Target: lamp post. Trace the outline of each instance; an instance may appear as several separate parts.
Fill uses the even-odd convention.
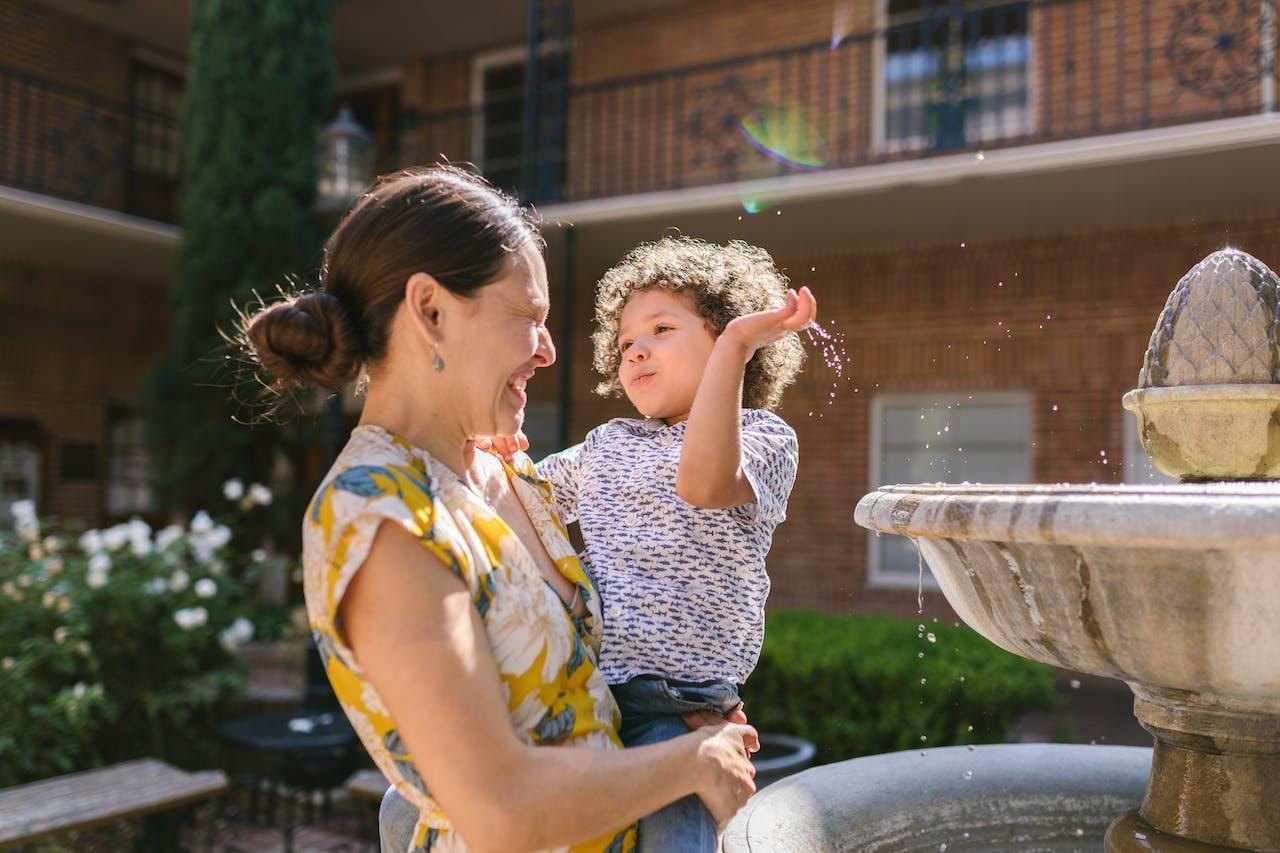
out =
[[[324,230],[332,228],[365,188],[372,182],[374,149],[370,132],[356,121],[349,106],[343,104],[334,120],[325,126],[318,135],[316,165],[317,172],[315,210]],[[325,401],[321,423],[323,453],[327,464],[332,464],[347,439],[343,409],[344,390],[338,390]]]

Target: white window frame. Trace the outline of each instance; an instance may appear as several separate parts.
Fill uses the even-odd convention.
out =
[[[890,149],[887,133],[885,110],[887,102],[887,79],[886,68],[887,58],[888,0],[876,0],[874,11],[874,30],[876,36],[873,40],[871,116],[872,150],[878,154],[900,153],[917,150],[929,150],[927,144],[922,148],[906,146]],[[1034,3],[1029,3],[1027,17],[1028,54],[1026,64],[1026,71],[1028,80],[1027,109],[1028,115],[1026,136],[1035,135],[1037,122],[1039,93],[1038,54],[1034,32],[1038,17],[1037,8]],[[1006,138],[1015,138],[1020,134],[1009,134]]]
[[[527,62],[528,46],[517,45],[478,53],[471,59],[470,98],[472,129],[470,159],[483,174],[487,165],[483,162],[485,125],[484,114],[485,93],[484,84],[486,71],[496,67]],[[569,40],[560,39],[542,43],[539,52],[540,57],[556,51],[569,50]]]
[[[964,404],[985,405],[1014,403],[1023,405],[1028,413],[1027,422],[1025,468],[1020,478],[1024,483],[1031,480],[1033,463],[1032,452],[1033,414],[1032,395],[1025,391],[959,391],[911,392],[902,393],[888,392],[876,393],[869,406],[868,492],[885,484],[881,483],[883,424],[883,410],[886,405],[927,407],[931,405]],[[881,589],[916,589],[919,584],[918,577],[884,570],[880,566],[881,536],[867,535],[866,566],[866,587]],[[939,584],[927,570],[923,578],[924,589],[937,590]]]

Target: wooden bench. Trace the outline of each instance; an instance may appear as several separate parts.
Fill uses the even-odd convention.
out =
[[[355,797],[380,803],[390,783],[378,769],[366,769],[356,772],[345,784],[346,791]]]
[[[141,759],[94,770],[79,772],[0,790],[0,848],[31,841],[59,833],[89,829],[125,819],[151,815],[214,797],[227,791],[227,777],[220,771],[185,772],[155,759]]]

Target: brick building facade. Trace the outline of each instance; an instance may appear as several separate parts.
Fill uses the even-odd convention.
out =
[[[940,4],[878,0],[799,0],[794,3],[653,0],[576,5],[573,28],[543,40],[540,57],[568,51],[568,62],[531,72],[522,24],[459,12],[457,44],[388,45],[377,64],[365,58],[373,27],[334,27],[344,100],[376,134],[381,168],[447,158],[474,162],[498,181],[524,185],[545,217],[560,364],[531,386],[530,429],[542,450],[627,410],[625,402],[594,397],[588,337],[593,282],[630,246],[673,229],[712,240],[745,239],[769,248],[794,281],[814,287],[825,327],[844,336],[845,374],[838,378],[816,350],[781,411],[801,435],[800,479],[770,559],[775,604],[914,612],[917,579],[911,546],[867,537],[852,521],[853,506],[870,487],[900,478],[1118,482],[1148,478],[1119,400],[1135,381],[1150,328],[1174,282],[1200,257],[1228,242],[1278,264],[1277,131],[1271,124],[1275,83],[1263,4],[1242,0],[1243,19],[1215,22],[1195,0],[1058,0]],[[24,82],[0,90],[0,220],[0,442],[39,447],[44,510],[98,521],[113,514],[111,478],[131,472],[128,413],[141,372],[163,345],[166,266],[178,232],[162,224],[171,130],[155,116],[182,74],[181,11],[168,29],[130,17],[129,2],[109,21],[75,1],[0,0],[0,73]],[[99,128],[95,146],[48,146],[59,137],[57,98],[94,107],[68,111]],[[543,124],[529,123],[524,74],[537,72],[552,94],[537,103]],[[88,156],[103,180],[62,182]],[[1201,42],[1205,24],[1234,28],[1234,42]],[[514,0],[497,10],[518,18],[524,5]],[[415,24],[389,17],[384,29]],[[929,612],[947,612],[935,594]]]

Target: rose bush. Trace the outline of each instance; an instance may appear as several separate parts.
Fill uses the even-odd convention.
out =
[[[245,680],[234,651],[252,638],[258,606],[251,587],[260,565],[273,557],[238,540],[236,530],[256,507],[271,502],[265,487],[227,484],[233,510],[220,520],[201,510],[185,525],[171,525],[156,532],[142,519],[76,535],[70,528],[37,518],[29,501],[14,505],[15,530],[0,535],[0,788],[147,754],[190,765],[207,759],[213,746],[211,726],[236,698]]]

